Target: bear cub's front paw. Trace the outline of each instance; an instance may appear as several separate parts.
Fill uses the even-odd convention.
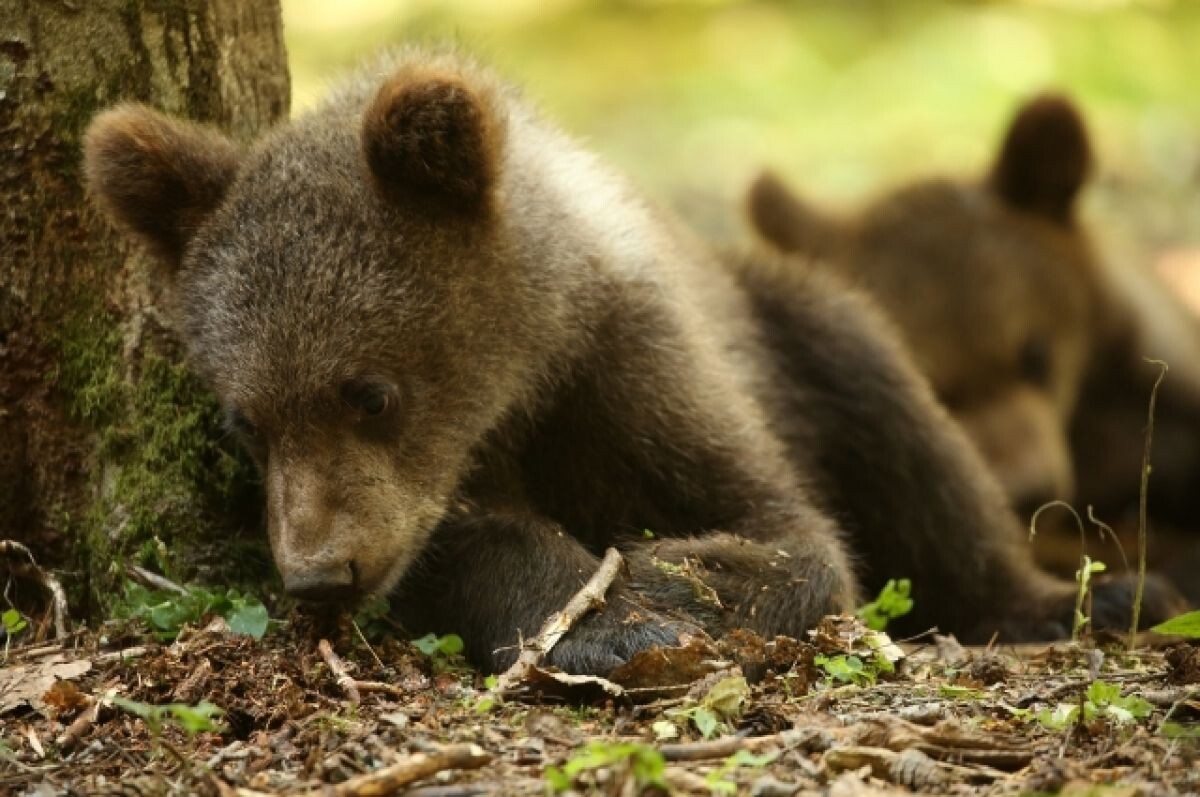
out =
[[[610,605],[584,618],[556,645],[547,658],[547,664],[573,674],[604,676],[625,663],[636,653],[652,648],[678,646],[684,636],[705,634],[700,628],[687,622],[668,618],[660,614],[641,608],[622,610]]]

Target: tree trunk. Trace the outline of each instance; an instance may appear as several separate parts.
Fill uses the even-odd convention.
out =
[[[259,522],[246,493],[252,483],[243,460],[222,441],[215,404],[180,362],[155,265],[117,234],[86,200],[80,181],[80,137],[95,112],[120,101],[141,101],[178,115],[217,124],[235,137],[248,138],[287,115],[290,91],[278,0],[0,0],[0,323],[0,536],[24,541],[45,564],[62,569],[78,615],[107,607],[119,582],[119,562],[129,555],[187,577],[212,564],[245,560],[230,553],[205,558],[205,551]]]

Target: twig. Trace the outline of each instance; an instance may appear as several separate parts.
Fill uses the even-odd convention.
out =
[[[615,578],[623,562],[621,554],[614,548],[609,548],[597,570],[588,581],[570,600],[562,610],[550,615],[537,635],[523,644],[516,662],[498,677],[495,691],[502,693],[510,690],[523,680],[529,670],[538,666],[544,658],[581,617],[590,611],[605,606],[605,594]]]
[[[1135,648],[1146,577],[1148,525],[1147,516],[1148,487],[1151,468],[1150,459],[1155,420],[1155,412],[1158,390],[1168,370],[1167,362],[1147,358],[1147,362],[1160,366],[1160,371],[1151,390],[1148,409],[1148,420],[1146,429],[1141,467],[1139,497],[1138,551],[1138,571],[1133,604],[1128,646],[1129,651]]]
[[[351,624],[360,640],[367,648],[372,657],[375,661],[380,670],[384,669],[384,665],[382,661],[368,641],[356,622],[351,617]]]
[[[85,708],[80,714],[56,739],[56,743],[62,750],[70,750],[87,734],[97,720],[101,709],[104,705],[104,701],[99,701],[89,696]]]
[[[724,758],[743,750],[757,753],[765,749],[777,747],[785,750],[799,748],[807,752],[816,752],[828,749],[834,743],[834,736],[828,729],[818,728],[795,728],[764,736],[747,737],[732,735],[709,741],[660,745],[659,749],[665,760],[671,762],[690,762]]]
[[[125,570],[130,579],[152,590],[163,591],[183,595],[187,594],[187,589],[162,575],[153,572],[133,564],[127,564]]]
[[[348,673],[344,664],[332,649],[328,640],[322,638],[318,644],[318,651],[330,669],[338,684],[346,694],[347,698],[353,703],[361,702],[361,696],[355,681]]]
[[[1076,597],[1074,612],[1071,623],[1072,627],[1070,641],[1077,644],[1080,640],[1080,633],[1085,624],[1080,620],[1086,616],[1083,614],[1084,604],[1090,585],[1090,561],[1086,552],[1086,532],[1082,519],[1076,509],[1065,501],[1057,499],[1048,502],[1039,507],[1031,517],[1029,528],[1030,540],[1036,535],[1036,528],[1037,520],[1045,510],[1056,507],[1065,508],[1074,517],[1080,536],[1080,564],[1076,576],[1079,586]]]
[[[55,637],[60,640],[66,637],[65,618],[68,611],[68,606],[65,593],[61,585],[54,576],[39,566],[28,548],[23,544],[14,540],[1,540],[0,545],[0,558],[6,559],[9,572],[35,580],[50,596]]]
[[[97,664],[115,660],[119,660],[123,661],[129,659],[138,658],[144,655],[148,652],[149,648],[145,646],[134,646],[125,649],[103,653],[94,657],[93,662]]]
[[[408,695],[407,691],[401,687],[384,682],[376,681],[372,681],[354,680],[353,682],[359,693],[380,693],[389,695],[395,697],[404,697]]]
[[[396,763],[371,772],[351,778],[339,784],[328,785],[304,793],[299,797],[381,797],[393,794],[406,785],[449,769],[477,769],[489,763],[493,758],[476,744],[460,744],[446,747],[431,753],[418,753]],[[236,792],[244,797],[256,793],[240,789]]]

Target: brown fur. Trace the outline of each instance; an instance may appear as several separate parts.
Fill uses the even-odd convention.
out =
[[[365,160],[383,190],[418,204],[436,202],[445,210],[484,211],[493,195],[500,143],[495,108],[454,75],[415,69],[402,70],[385,82],[364,115],[363,138]]]
[[[268,533],[286,585],[299,595],[332,599],[392,593],[396,612],[412,631],[459,632],[476,662],[495,668],[582,584],[607,545],[622,545],[631,564],[605,610],[587,619],[553,650],[552,662],[574,671],[604,671],[644,647],[670,641],[697,622],[714,631],[736,625],[797,636],[827,612],[847,610],[890,575],[914,577],[919,595],[910,629],[937,624],[971,638],[1061,636],[1070,622],[1072,587],[1034,570],[1000,491],[867,302],[818,273],[798,275],[764,262],[721,262],[530,109],[490,73],[457,54],[408,49],[392,60],[383,90],[370,76],[351,80],[324,106],[265,137],[244,156],[223,198],[173,262],[182,323],[195,367],[209,380],[263,468],[268,496]],[[137,155],[136,140],[84,152],[101,197],[118,190],[107,177]],[[690,566],[714,587],[719,605],[659,564]],[[429,194],[478,199],[496,212],[464,215]],[[1118,624],[1126,611],[1125,595],[1101,593],[1097,613]],[[152,212],[147,205],[107,202],[125,224]],[[101,115],[88,141],[118,141],[122,132]],[[146,125],[177,125],[141,108]]]
[[[1077,500],[1080,506],[1094,505],[1108,519],[1120,518],[1137,499],[1146,403],[1157,368],[1142,361],[1143,356],[1161,357],[1173,365],[1159,404],[1151,506],[1157,518],[1194,525],[1200,462],[1200,332],[1175,300],[1136,269],[1102,262],[1074,208],[1092,166],[1091,148],[1080,114],[1066,98],[1042,95],[1022,107],[1009,127],[986,179],[978,182],[928,179],[888,192],[853,216],[833,217],[814,210],[772,175],[763,175],[749,192],[750,217],[761,234],[782,250],[827,257],[853,282],[874,294],[897,322],[921,369],[985,456],[1024,515],[1051,499]]]
[[[203,221],[219,204],[236,171],[239,155],[235,145],[217,133],[199,125],[179,123],[144,114],[137,105],[123,105],[106,111],[89,129],[83,148],[92,155],[85,160],[85,178],[88,184],[97,187],[96,197],[111,216],[119,219],[165,259],[179,260],[184,245]]]

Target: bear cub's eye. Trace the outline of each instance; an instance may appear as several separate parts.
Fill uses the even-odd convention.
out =
[[[374,380],[353,380],[342,385],[341,392],[343,401],[366,417],[377,418],[389,413],[395,409],[397,402],[397,391],[394,385]]]
[[[1036,385],[1045,385],[1049,382],[1051,365],[1051,355],[1049,346],[1043,338],[1034,336],[1027,340],[1023,346],[1019,355],[1019,367],[1022,378],[1029,383]]]

